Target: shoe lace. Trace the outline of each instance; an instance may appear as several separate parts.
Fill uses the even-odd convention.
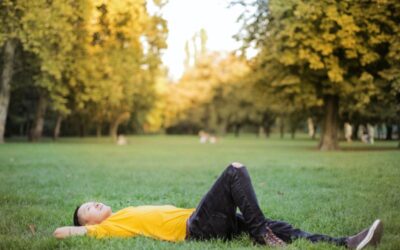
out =
[[[267,227],[267,231],[264,238],[267,244],[267,245],[272,246],[285,246],[286,244],[285,242],[275,235],[269,227]]]

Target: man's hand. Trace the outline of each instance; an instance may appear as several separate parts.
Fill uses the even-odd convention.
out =
[[[86,228],[83,226],[69,226],[65,227],[62,227],[58,228],[54,231],[53,236],[58,239],[63,239],[67,237],[74,236],[82,236],[86,234],[87,232]]]

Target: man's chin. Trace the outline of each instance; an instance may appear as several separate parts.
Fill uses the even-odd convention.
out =
[[[103,209],[105,209],[107,217],[111,215],[112,213],[112,209],[108,206],[107,206]]]

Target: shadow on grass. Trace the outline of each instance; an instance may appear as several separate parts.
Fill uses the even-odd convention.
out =
[[[400,148],[396,146],[376,146],[378,147],[372,146],[359,147],[355,146],[344,146],[346,147],[340,146],[338,150],[334,151],[320,151],[318,147],[316,146],[304,147],[298,146],[298,148],[304,148],[309,151],[322,152],[375,152],[394,151],[400,151]]]
[[[376,147],[372,146],[368,147],[353,147],[349,146],[351,147],[343,147],[338,150],[341,151],[350,151],[354,152],[361,151],[359,152],[372,151],[399,151],[400,149],[400,148],[396,146],[392,147],[388,146],[380,146]]]

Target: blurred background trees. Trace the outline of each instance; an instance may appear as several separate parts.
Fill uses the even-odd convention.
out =
[[[146,7],[146,1],[131,0],[121,1],[82,0],[76,1],[11,1],[7,0],[0,3],[1,13],[1,26],[0,43],[3,47],[2,56],[2,87],[0,104],[0,139],[3,140],[4,131],[10,97],[12,115],[8,116],[8,132],[12,134],[28,135],[29,139],[35,141],[41,137],[44,127],[54,127],[53,137],[58,137],[61,127],[61,122],[65,121],[69,128],[66,133],[83,135],[94,126],[99,135],[106,126],[111,136],[116,136],[119,126],[133,117],[133,113],[147,112],[152,107],[154,82],[159,72],[161,50],[166,47],[167,26],[165,20],[157,13],[149,14]],[[155,6],[161,7],[163,3],[155,0]]]
[[[398,66],[400,45],[399,40],[400,3],[396,1],[353,1],[349,0],[339,1],[332,0],[324,1],[272,1],[241,1],[235,2],[245,6],[250,10],[241,17],[244,23],[243,31],[237,36],[248,45],[254,44],[260,50],[256,57],[255,68],[262,76],[257,80],[258,84],[283,96],[286,100],[291,102],[293,109],[307,109],[320,106],[322,111],[322,133],[319,147],[323,150],[338,149],[338,130],[340,122],[340,112],[346,113],[360,123],[362,119],[371,123],[379,122],[371,116],[386,117],[382,120],[399,123],[399,70]],[[384,105],[387,111],[382,114]]]
[[[312,139],[321,131],[319,147],[322,151],[338,149],[338,142],[344,123],[351,123],[356,136],[360,126],[369,124],[378,128],[377,137],[384,130],[386,139],[394,138],[400,122],[400,2],[391,0],[352,1],[348,0],[304,1],[300,0],[274,1],[237,0],[230,2],[244,8],[239,20],[244,25],[235,37],[244,44],[241,50],[229,52],[209,51],[207,47],[208,36],[206,30],[200,29],[185,45],[184,75],[178,80],[168,79],[168,71],[161,61],[162,52],[167,46],[168,25],[162,14],[162,8],[167,2],[155,0],[150,3],[155,7],[150,14],[146,0],[128,0],[118,1],[96,0],[52,1],[2,0],[0,4],[0,63],[1,77],[0,100],[0,142],[7,136],[25,136],[32,141],[38,140],[43,133],[56,139],[60,134],[65,136],[108,135],[115,137],[120,133],[181,133],[196,134],[201,130],[220,136],[230,132],[238,136],[244,131],[268,137],[272,130],[279,132],[281,137],[288,131],[294,139],[297,130],[308,131]],[[255,57],[246,56],[249,47],[256,51]]]

